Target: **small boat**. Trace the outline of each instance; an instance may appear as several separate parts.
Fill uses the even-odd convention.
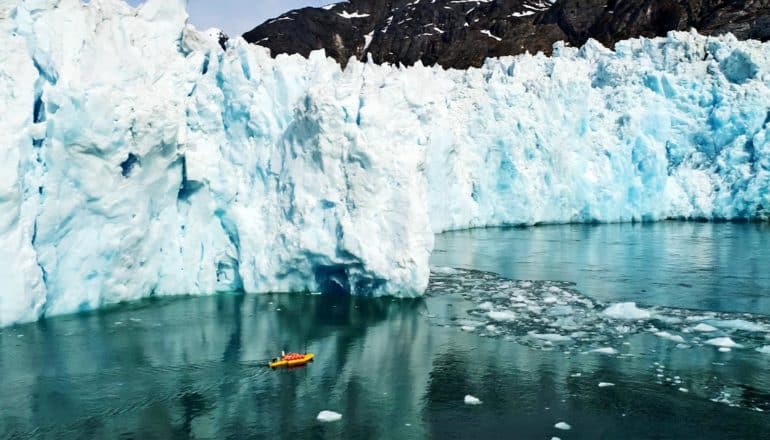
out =
[[[295,367],[299,366],[303,366],[314,360],[314,354],[310,353],[303,354],[295,353],[290,353],[288,354],[284,354],[279,358],[274,358],[269,364],[269,368]]]

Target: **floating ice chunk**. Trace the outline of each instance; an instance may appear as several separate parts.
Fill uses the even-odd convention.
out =
[[[551,342],[572,342],[573,340],[571,337],[557,334],[541,334],[534,332],[529,332],[528,335],[534,338]]]
[[[467,325],[465,325],[461,327],[461,330],[464,331],[468,332],[472,332],[476,330],[476,327]]]
[[[615,327],[615,331],[619,334],[625,334],[629,333],[632,329],[632,327],[624,325],[619,325]]]
[[[726,353],[727,352],[731,352],[731,348],[727,347],[721,347],[717,350],[720,352]]]
[[[604,354],[609,355],[614,355],[618,353],[619,352],[615,349],[610,347],[602,347],[604,348],[599,348],[589,351],[592,353]]]
[[[670,340],[674,342],[681,343],[685,342],[684,338],[678,335],[672,335],[671,333],[664,331],[659,332],[655,333],[655,335],[661,338]]]
[[[736,343],[729,337],[720,337],[716,338],[710,339],[705,342],[706,344],[724,348],[740,348],[743,346]]]
[[[757,352],[765,354],[770,354],[770,345],[767,345],[756,349]]]
[[[484,310],[492,310],[494,307],[493,303],[486,301],[479,305],[478,308]]]
[[[570,430],[571,428],[572,427],[568,424],[564,422],[559,422],[554,425],[554,426],[556,429],[565,430]]]
[[[539,314],[542,312],[542,308],[538,306],[533,305],[529,305],[526,307],[528,311],[534,314]]]
[[[718,330],[717,328],[710,325],[703,323],[701,323],[692,328],[692,330],[699,332],[713,332]]]
[[[516,315],[512,312],[508,310],[500,310],[498,311],[491,311],[487,313],[488,317],[493,320],[498,321],[508,322],[516,320]]]
[[[678,390],[681,392],[685,393],[689,393],[689,390],[685,388],[681,387]]]
[[[568,316],[574,314],[574,310],[571,306],[567,305],[558,305],[551,308],[547,311],[547,314],[553,316]]]
[[[325,410],[318,413],[317,420],[325,423],[338,421],[342,419],[342,415],[336,412],[332,411]]]
[[[464,403],[467,405],[479,405],[483,402],[481,400],[471,395],[466,395],[464,399]]]
[[[436,267],[432,268],[432,272],[433,272],[440,275],[454,275],[458,273],[459,272],[455,269],[450,267]]]
[[[677,324],[682,322],[682,319],[680,318],[667,315],[659,314],[654,314],[653,318],[666,323],[669,324]]]
[[[652,315],[649,311],[638,308],[634,302],[627,303],[618,303],[611,306],[603,312],[604,315],[615,319],[634,320],[650,319]]]
[[[614,383],[606,382],[600,382],[598,385],[600,388],[613,387],[616,385]]]
[[[686,316],[686,321],[694,322],[707,320],[712,319],[716,316],[713,312],[708,314]]]
[[[714,326],[721,328],[745,331],[750,332],[761,332],[768,331],[768,328],[766,326],[741,319],[735,319],[731,320],[710,320],[709,322]]]
[[[558,437],[552,437],[551,440],[562,440]]]
[[[561,317],[556,320],[553,324],[556,328],[557,327],[561,328],[565,330],[576,330],[580,328],[577,322],[574,318],[570,316]]]

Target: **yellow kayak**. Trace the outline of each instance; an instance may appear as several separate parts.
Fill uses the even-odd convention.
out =
[[[310,353],[305,354],[292,354],[286,355],[280,358],[275,358],[269,363],[269,367],[272,368],[293,367],[306,365],[314,360],[314,354]]]

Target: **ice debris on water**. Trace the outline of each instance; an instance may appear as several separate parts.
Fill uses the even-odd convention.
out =
[[[559,422],[554,425],[554,426],[556,429],[565,430],[570,430],[571,428],[571,426],[567,423],[563,422]]]
[[[342,415],[336,412],[327,410],[323,410],[317,415],[317,420],[323,422],[333,422],[338,421],[342,419]]]
[[[606,382],[600,382],[598,385],[600,388],[613,387],[616,385],[614,383]]]
[[[715,346],[723,348],[741,348],[743,345],[738,344],[729,337],[721,337],[717,338],[710,339],[705,342],[706,344]]]
[[[599,348],[589,351],[592,353],[611,355],[617,354],[618,352],[617,350],[611,347],[601,347],[603,348]]]
[[[698,332],[702,332],[706,333],[710,332],[714,332],[718,330],[716,327],[703,323],[699,323],[699,324],[693,327],[692,330]]]
[[[606,304],[593,300],[577,290],[574,284],[554,281],[530,281],[510,280],[493,273],[455,268],[450,276],[438,271],[432,272],[427,295],[457,294],[472,304],[466,318],[455,319],[451,323],[465,331],[486,330],[485,336],[511,339],[534,348],[552,349],[556,345],[569,352],[592,353],[614,356],[626,356],[631,349],[625,340],[629,336],[646,333],[665,340],[680,350],[709,345],[725,349],[749,347],[753,349],[769,345],[766,337],[770,335],[770,317],[743,313],[694,312],[690,310],[665,307],[646,307],[633,303]]]
[[[495,321],[513,321],[516,319],[516,315],[512,312],[508,310],[503,310],[499,311],[491,311],[486,314],[491,319]]]
[[[479,405],[483,402],[481,400],[471,395],[466,395],[464,399],[464,403],[467,405]]]
[[[685,341],[683,337],[678,335],[673,335],[670,333],[666,331],[663,331],[655,333],[655,335],[661,338],[670,340],[674,342],[680,343],[684,343]]]
[[[648,311],[637,307],[636,303],[631,302],[629,303],[623,303],[615,304],[607,308],[603,313],[611,318],[627,320],[643,320],[651,318],[651,313]]]

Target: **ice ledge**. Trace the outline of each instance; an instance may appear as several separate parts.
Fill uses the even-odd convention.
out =
[[[224,52],[211,39],[186,26],[181,2],[151,2],[136,11],[114,0],[85,6],[62,0],[57,8],[32,8],[50,3],[25,1],[12,26],[0,25],[0,103],[11,117],[0,121],[0,132],[12,134],[1,148],[0,229],[0,326],[154,295],[201,294],[232,290],[251,292],[294,291],[414,296],[426,289],[434,232],[478,226],[588,221],[605,222],[679,218],[767,218],[770,201],[770,141],[767,135],[768,45],[726,37],[708,38],[690,33],[671,33],[667,38],[621,41],[613,53],[591,42],[581,49],[562,48],[551,58],[539,55],[488,60],[483,68],[464,71],[380,66],[354,61],[344,71],[318,51],[307,60],[295,55],[271,59],[267,50],[232,39]]]

